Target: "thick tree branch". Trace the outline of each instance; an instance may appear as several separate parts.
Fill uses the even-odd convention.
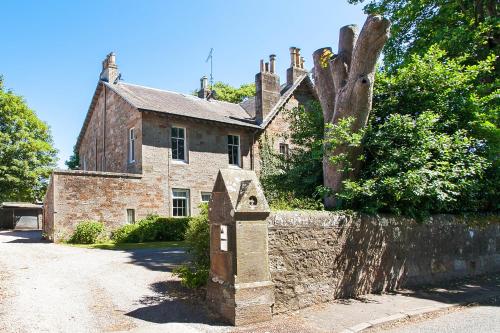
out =
[[[328,48],[321,48],[317,50],[313,53],[314,71],[314,77],[316,89],[321,106],[323,111],[324,121],[326,122],[330,122],[333,116],[335,104],[335,88],[333,80],[329,68],[323,68],[322,57],[324,54],[325,50],[329,53],[331,53],[331,48],[327,47]]]

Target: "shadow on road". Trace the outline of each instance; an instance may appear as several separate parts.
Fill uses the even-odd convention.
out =
[[[188,261],[189,257],[184,249],[180,248],[169,248],[165,249],[148,249],[124,250],[129,253],[130,253],[131,263],[142,266],[154,271],[172,272],[174,268]]]
[[[42,230],[14,230],[10,231],[0,231],[0,237],[3,236],[16,237],[16,239],[5,242],[8,243],[49,243],[49,241],[42,239]],[[1,243],[1,237],[0,240]]]
[[[224,325],[224,322],[218,318],[209,311],[204,303],[204,290],[193,291],[182,286],[179,281],[167,281],[154,283],[150,287],[157,295],[145,297],[139,301],[144,306],[126,314],[127,316],[146,321],[160,324],[177,322],[178,323],[200,323],[214,325]]]

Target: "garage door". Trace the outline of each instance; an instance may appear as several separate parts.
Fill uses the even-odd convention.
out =
[[[27,210],[16,210],[15,213],[15,229],[19,230],[26,229],[37,229],[39,228],[38,221],[38,212],[34,210],[33,211]]]

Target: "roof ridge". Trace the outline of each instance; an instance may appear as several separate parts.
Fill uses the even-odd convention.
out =
[[[179,92],[163,89],[155,88],[147,86],[141,85],[125,82],[120,82],[117,84],[128,85],[143,88],[157,91],[164,92],[181,95],[188,98],[193,98],[194,100],[198,100],[207,102],[211,103],[212,102],[216,102],[228,104],[233,105],[240,105],[240,103],[234,103],[226,101],[214,99],[212,100],[208,100],[201,98],[198,97],[194,95],[182,93],[183,92]]]

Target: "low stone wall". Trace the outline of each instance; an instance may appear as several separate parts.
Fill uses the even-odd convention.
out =
[[[73,232],[77,224],[85,220],[95,220],[104,222],[108,230],[112,230],[127,223],[127,209],[134,209],[136,221],[150,214],[168,215],[165,203],[165,193],[167,189],[162,187],[162,183],[157,181],[153,178],[147,178],[137,174],[131,174],[85,171],[55,171],[52,175],[48,190],[44,202],[44,220],[43,231],[49,239],[57,242],[68,238]]]
[[[273,314],[302,308],[318,303],[374,292],[391,291],[399,288],[431,283],[490,272],[500,271],[500,223],[498,216],[468,218],[446,215],[437,215],[422,223],[400,217],[351,215],[327,212],[275,212],[268,219],[269,255],[271,276],[275,286],[275,302]]]

